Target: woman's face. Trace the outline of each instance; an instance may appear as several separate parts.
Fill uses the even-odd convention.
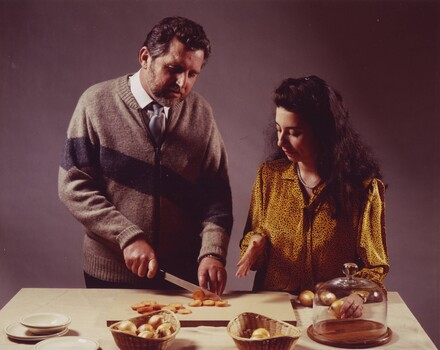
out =
[[[300,162],[311,165],[315,165],[317,156],[317,143],[312,132],[311,125],[303,120],[301,116],[293,112],[288,111],[282,107],[277,107],[275,120],[276,124],[278,139],[278,145],[284,152],[289,160],[293,162]]]

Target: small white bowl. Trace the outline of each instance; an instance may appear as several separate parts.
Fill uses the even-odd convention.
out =
[[[25,316],[21,318],[20,323],[24,326],[28,328],[32,333],[37,334],[47,334],[59,332],[66,328],[70,324],[71,320],[69,316],[57,313],[33,313]]]

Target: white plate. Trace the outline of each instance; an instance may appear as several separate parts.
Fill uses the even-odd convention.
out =
[[[46,339],[52,337],[60,336],[66,334],[69,330],[67,326],[59,332],[50,334],[42,335],[37,335],[31,332],[28,328],[24,326],[19,322],[15,322],[7,326],[5,329],[6,334],[11,338],[16,340],[33,341],[37,341]]]
[[[35,350],[95,350],[99,349],[99,343],[91,339],[86,338],[78,336],[67,336],[65,337],[53,338],[45,340],[40,342],[35,345]]]
[[[25,326],[31,330],[35,334],[40,335],[59,332],[69,325],[71,321],[70,317],[66,315],[58,313],[43,312],[41,313],[35,313],[24,316],[20,319],[21,324]]]

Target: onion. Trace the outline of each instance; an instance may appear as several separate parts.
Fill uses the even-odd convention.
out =
[[[138,327],[137,331],[139,334],[145,331],[149,331],[154,332],[154,329],[152,325],[150,324],[142,324],[142,325]]]
[[[319,296],[320,300],[323,304],[328,306],[332,304],[335,300],[336,302],[336,295],[333,293],[329,291],[324,291],[319,294]]]
[[[314,294],[312,291],[308,290],[305,290],[301,292],[298,298],[301,304],[301,305],[305,306],[310,307],[313,305]]]
[[[159,315],[155,314],[157,315],[152,315],[150,319],[148,320],[148,324],[149,324],[155,329],[157,329],[159,325],[161,325],[163,323],[163,319],[161,315]]]
[[[200,300],[195,300],[191,302],[188,305],[191,307],[198,307],[203,305],[203,302]]]
[[[138,334],[138,336],[144,338],[149,339],[154,338],[155,334],[155,332],[154,331],[146,330]]]
[[[163,323],[157,327],[156,332],[160,338],[168,336],[172,334],[173,332],[171,323]]]
[[[344,301],[343,299],[339,299],[335,301],[334,301],[329,308],[333,313],[336,318],[341,318],[341,308],[344,303]]]
[[[205,298],[205,293],[201,290],[197,290],[193,292],[192,296],[194,300],[199,300],[203,301]]]
[[[118,324],[117,329],[123,332],[136,335],[137,328],[135,324],[132,322],[128,320],[124,320],[126,321],[121,321],[119,325]]]
[[[251,339],[262,339],[269,338],[270,336],[270,334],[268,330],[264,328],[258,328],[254,330],[251,336]]]

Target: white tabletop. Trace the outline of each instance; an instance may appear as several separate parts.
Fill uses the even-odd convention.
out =
[[[21,316],[31,313],[47,311],[68,314],[72,319],[67,336],[78,335],[98,341],[102,350],[118,350],[111,334],[106,325],[107,313],[113,302],[123,293],[130,293],[130,290],[103,289],[82,289],[22,288],[0,311],[0,349],[10,350],[35,349],[35,343],[12,341],[5,332],[5,328],[12,323],[17,322]],[[397,292],[388,292],[388,326],[393,332],[391,341],[387,344],[374,348],[377,349],[406,349],[410,350],[419,349],[437,349]],[[231,350],[237,349],[234,343],[227,333],[226,327],[216,327],[201,326],[197,327],[182,327],[174,342],[168,350],[187,349],[202,349]],[[307,328],[312,322],[312,309],[295,305],[292,311],[295,315],[298,328],[302,329],[302,334],[294,350],[331,349],[332,347],[319,344],[309,338],[307,334]],[[257,309],[251,311],[259,313]]]

